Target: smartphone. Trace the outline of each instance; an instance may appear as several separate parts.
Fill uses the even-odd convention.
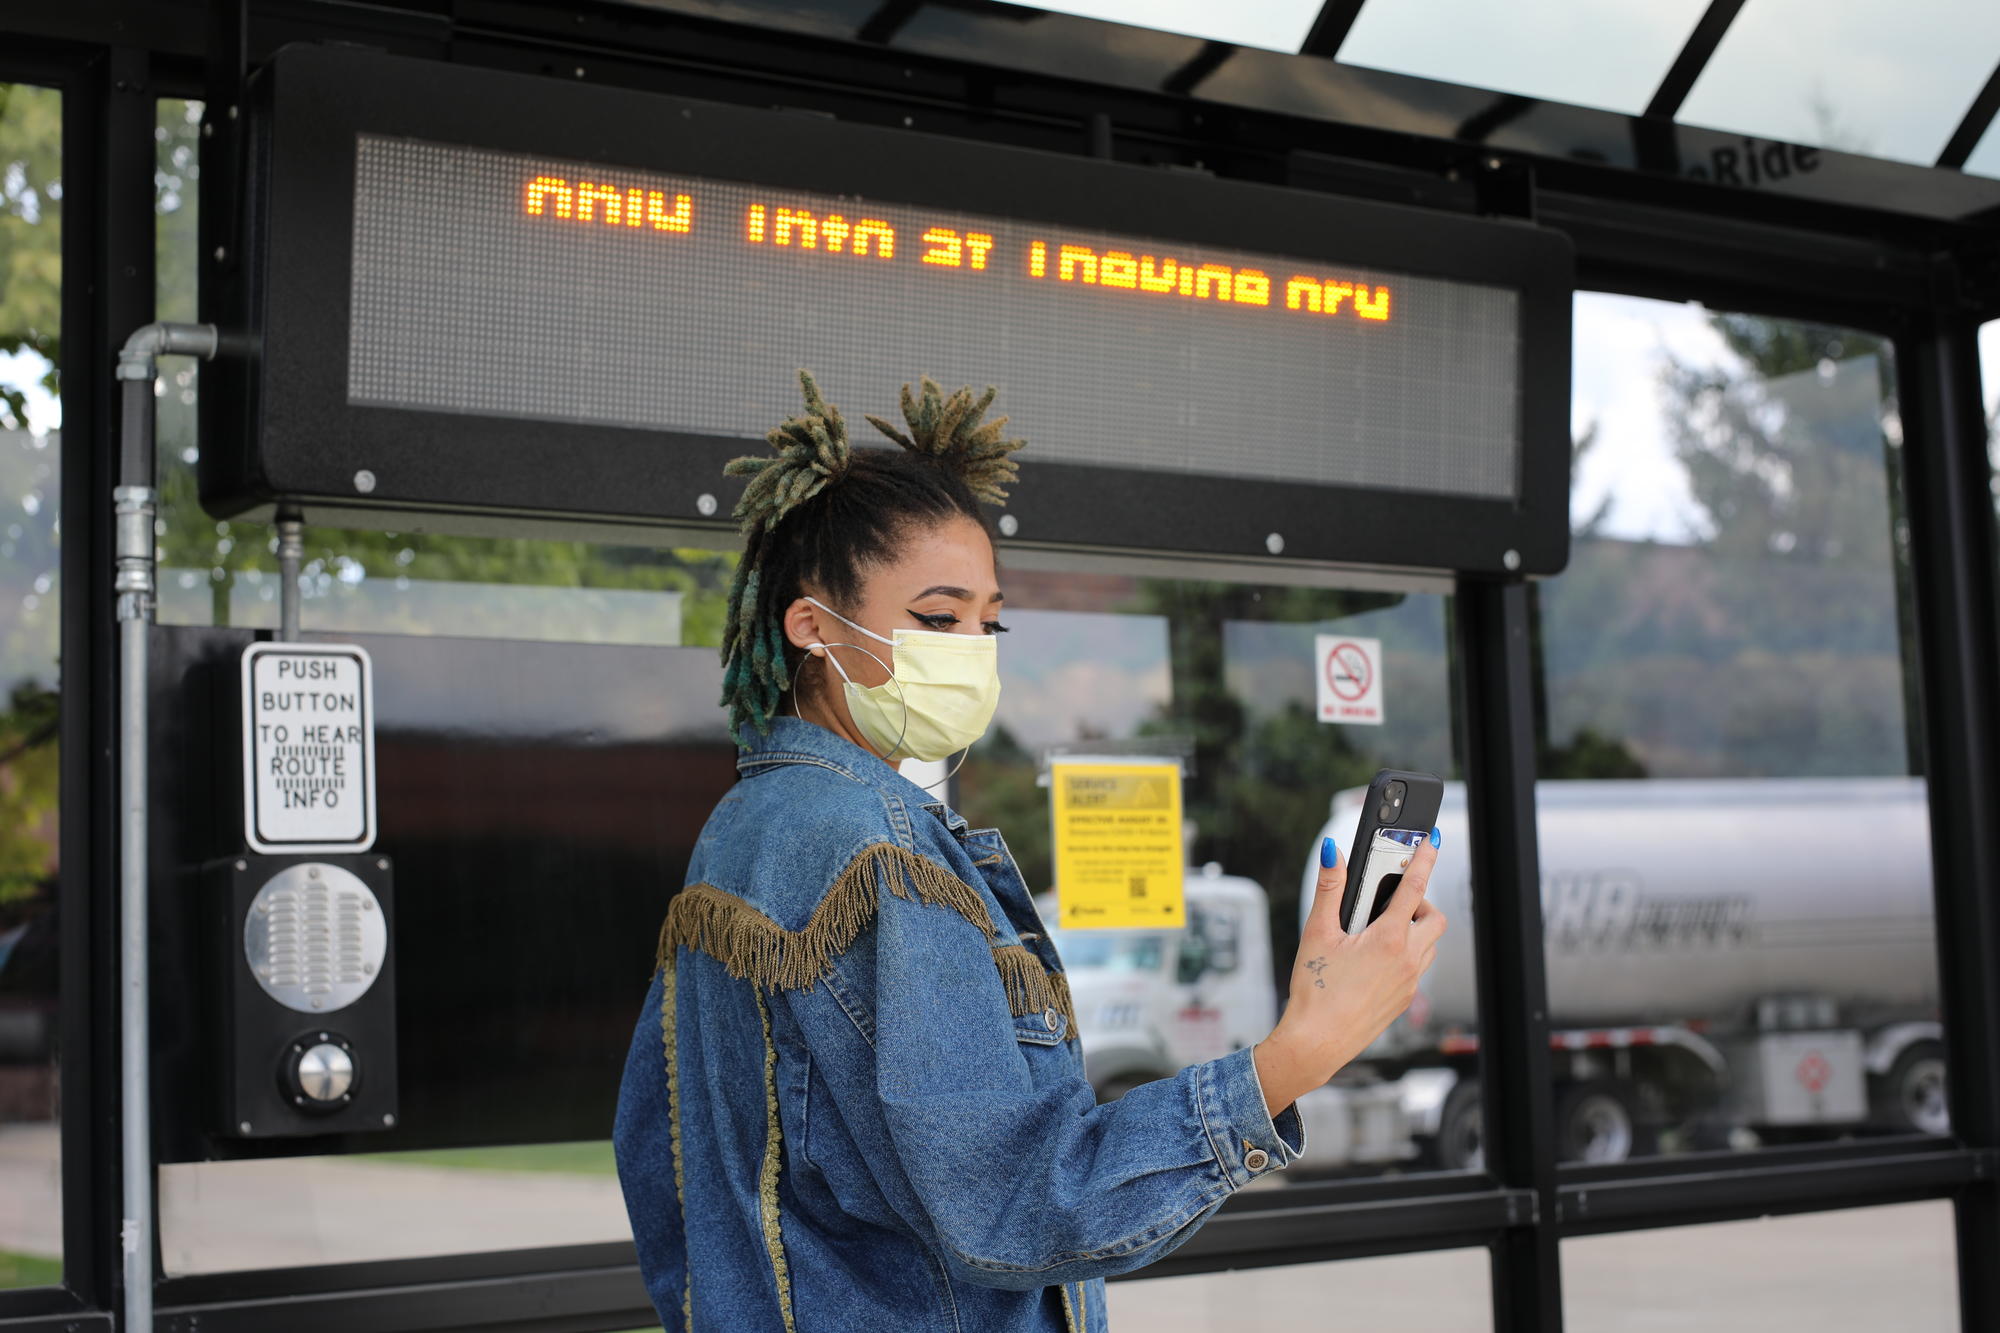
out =
[[[1357,933],[1378,917],[1401,883],[1402,873],[1435,826],[1442,802],[1443,784],[1439,777],[1418,771],[1380,770],[1370,783],[1350,852],[1339,920],[1349,934]]]

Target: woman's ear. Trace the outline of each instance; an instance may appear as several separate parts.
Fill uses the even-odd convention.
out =
[[[791,602],[783,614],[781,623],[787,640],[794,646],[807,651],[810,655],[821,656],[825,650],[808,646],[824,641],[819,611],[803,595]]]

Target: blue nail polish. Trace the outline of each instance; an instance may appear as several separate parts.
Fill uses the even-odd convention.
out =
[[[1430,834],[1430,843],[1434,848],[1441,847],[1441,834],[1440,829],[1434,826]]]
[[[1321,867],[1330,868],[1338,864],[1338,849],[1333,839],[1329,836],[1323,838],[1320,853]]]

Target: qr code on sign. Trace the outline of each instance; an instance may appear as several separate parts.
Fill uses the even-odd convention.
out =
[[[1147,877],[1143,875],[1134,875],[1129,878],[1129,896],[1135,898],[1145,897],[1147,893]]]

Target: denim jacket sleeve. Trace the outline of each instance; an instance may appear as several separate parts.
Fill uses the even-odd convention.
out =
[[[1112,1275],[1143,1267],[1183,1244],[1227,1196],[1253,1178],[1287,1165],[1303,1151],[1303,1128],[1296,1106],[1270,1117],[1248,1047],[1185,1068],[1100,1106],[1075,1057],[1061,1048],[1024,1041],[980,929],[956,912],[884,891],[877,903],[876,992],[876,1092],[900,1165],[927,1214],[956,1277],[979,1285],[1023,1289]]]

